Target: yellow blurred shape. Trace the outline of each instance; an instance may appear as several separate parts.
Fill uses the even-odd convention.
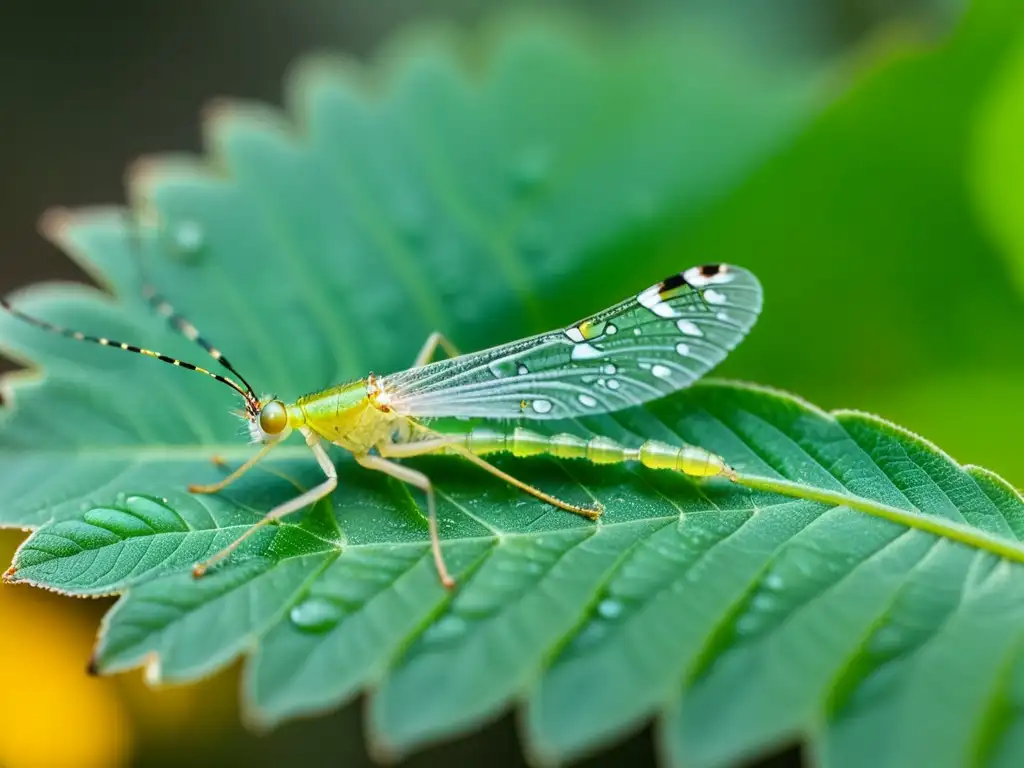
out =
[[[68,603],[69,599],[21,586],[0,585],[0,672],[5,704],[0,721],[0,765],[4,768],[88,768],[95,766],[110,768],[128,764],[131,751],[130,723],[112,682],[87,676],[85,667],[93,645],[95,628],[87,613]],[[9,564],[19,534],[5,533],[0,537],[0,559]]]

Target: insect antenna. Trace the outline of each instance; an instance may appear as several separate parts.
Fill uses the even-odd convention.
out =
[[[259,401],[251,391],[231,379],[190,363],[164,355],[160,353],[133,345],[101,337],[96,337],[61,327],[23,312],[13,307],[5,298],[0,298],[0,307],[15,317],[42,330],[74,340],[122,350],[153,358],[171,365],[200,373],[216,380],[232,388],[244,398],[248,409],[254,416],[259,410]]]
[[[215,360],[226,369],[236,376],[248,392],[255,399],[259,398],[249,383],[239,371],[235,368],[221,352],[202,336],[196,327],[181,315],[177,313],[171,304],[159,294],[148,284],[144,284],[142,288],[142,295],[157,313],[166,318],[172,327],[187,339],[199,345]]]
[[[253,399],[258,401],[258,396],[247,380],[228,360],[223,353],[202,336],[198,329],[175,309],[163,296],[159,294],[149,281],[145,267],[140,229],[134,217],[126,212],[127,230],[132,238],[139,257],[139,265],[142,276],[141,294],[156,313],[166,318],[171,327],[187,339],[199,345],[215,360],[239,379]]]

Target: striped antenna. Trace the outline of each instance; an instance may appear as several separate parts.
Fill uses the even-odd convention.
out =
[[[175,311],[172,305],[160,295],[148,284],[143,284],[142,289],[142,295],[158,314],[166,318],[171,326],[187,339],[199,345],[215,360],[239,379],[253,400],[258,400],[258,397],[249,383],[219,350],[202,337],[197,328]]]
[[[13,307],[6,299],[0,298],[0,306],[16,318],[45,331],[75,340],[119,349],[153,358],[169,364],[206,375],[232,388],[245,399],[248,411],[254,416],[259,413],[260,405],[257,397],[248,389],[228,378],[187,362],[176,359],[151,350],[101,337],[95,337],[61,327],[27,314]]]
[[[259,400],[258,396],[245,378],[228,360],[221,352],[203,337],[195,326],[176,311],[170,303],[158,293],[148,280],[145,263],[140,230],[137,222],[131,214],[126,211],[127,227],[132,236],[139,258],[139,267],[143,277],[141,292],[143,297],[158,314],[166,318],[173,329],[189,340],[199,345],[215,360],[238,378],[245,387],[254,402]]]

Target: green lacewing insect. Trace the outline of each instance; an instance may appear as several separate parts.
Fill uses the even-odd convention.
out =
[[[407,483],[425,492],[432,554],[441,582],[450,589],[455,584],[445,565],[437,527],[434,491],[428,476],[396,460],[431,454],[458,455],[527,493],[564,510],[596,520],[603,508],[573,505],[515,478],[482,457],[503,451],[521,457],[543,454],[604,464],[635,462],[649,468],[670,470],[701,478],[736,475],[721,457],[694,445],[670,445],[652,439],[632,449],[600,435],[586,440],[571,434],[543,435],[518,425],[518,420],[554,420],[608,413],[647,402],[689,386],[720,362],[746,336],[762,308],[762,289],[754,274],[726,263],[692,267],[588,318],[564,328],[461,356],[439,332],[430,335],[411,368],[387,375],[367,377],[308,394],[290,403],[260,396],[228,360],[149,286],[143,289],[149,302],[179,332],[199,345],[235,378],[230,378],[144,348],[66,329],[25,314],[0,298],[0,306],[25,321],[55,334],[143,355],[211,377],[235,390],[242,398],[251,442],[262,447],[245,463],[217,484],[189,487],[193,493],[217,493],[239,478],[295,431],[302,435],[324,473],[323,482],[273,509],[235,541],[193,568],[197,577],[230,554],[258,528],[315,503],[337,488],[337,472],[323,445],[328,442],[348,450],[359,464]],[[427,423],[437,417],[481,417],[516,425],[498,429],[478,428],[459,434],[436,432]],[[440,346],[449,357],[431,362]]]

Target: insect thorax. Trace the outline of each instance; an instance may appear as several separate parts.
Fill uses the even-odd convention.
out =
[[[378,402],[379,391],[372,380],[364,379],[334,387],[302,397],[295,403],[302,411],[305,418],[306,426],[325,439],[357,454],[365,453],[393,433],[397,417],[384,403]]]

